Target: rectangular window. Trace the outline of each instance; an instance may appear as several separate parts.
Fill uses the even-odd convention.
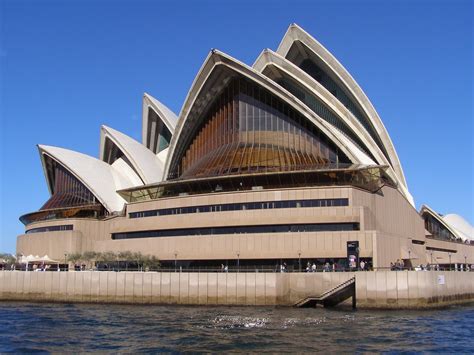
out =
[[[55,225],[57,226],[52,226],[35,228],[27,230],[26,230],[25,234],[47,232],[66,231],[73,230],[73,225]]]
[[[181,208],[173,208],[134,212],[129,213],[129,218],[136,218],[182,214],[229,211],[246,210],[276,209],[287,208],[327,207],[340,206],[348,206],[348,198],[341,198],[339,199],[326,199],[304,200],[265,201],[261,202],[210,205],[196,206]]]
[[[354,231],[359,230],[359,223],[322,223],[320,224],[294,224],[272,225],[244,226],[219,227],[207,228],[196,228],[178,229],[151,231],[146,231],[119,233],[112,233],[112,240],[127,239],[165,237],[192,236],[195,235],[213,235],[236,234],[250,233],[254,234],[269,233],[305,232],[338,231]]]

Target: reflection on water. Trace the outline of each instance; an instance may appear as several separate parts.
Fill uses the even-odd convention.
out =
[[[474,326],[474,305],[440,310],[422,311],[367,311],[277,308],[155,306],[1,303],[0,308],[0,351],[30,352],[35,351],[59,352],[96,351],[146,352],[157,351],[271,351],[275,352],[302,351],[337,352],[406,351],[474,352],[472,333]]]

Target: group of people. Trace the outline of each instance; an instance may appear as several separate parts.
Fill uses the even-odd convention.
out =
[[[309,262],[308,261],[305,272],[316,272],[317,270],[316,264],[313,262],[312,264]]]
[[[438,271],[440,270],[440,266],[438,264],[434,265],[426,264],[427,265],[422,264],[420,265],[415,267],[414,270],[417,271]]]
[[[405,268],[405,264],[403,260],[401,259],[397,259],[397,261],[395,263],[391,262],[390,265],[390,270],[393,271],[397,271],[404,270]]]
[[[344,267],[342,267],[335,262],[331,263],[327,262],[322,266],[322,272],[331,272],[344,271]],[[369,270],[369,265],[367,261],[361,260],[359,264],[359,268],[353,268],[350,270],[355,271],[356,269],[360,271],[365,271]],[[308,262],[305,271],[308,272],[316,272],[318,268],[316,264],[314,262],[312,263]]]
[[[323,266],[322,272],[333,272],[337,271],[337,264],[335,263],[330,264],[329,262],[326,262]],[[315,263],[313,262],[314,263],[307,262],[307,265],[305,271],[308,272],[315,272],[317,271],[317,267]]]
[[[288,268],[286,263],[284,261],[284,263],[280,265],[280,272],[288,272]]]
[[[349,269],[342,264],[339,264],[335,261],[331,260],[322,264],[317,265],[316,262],[312,262],[308,261],[304,270],[302,271],[309,272],[316,272],[320,271],[325,272],[350,271],[367,271],[371,269],[371,265],[369,261],[361,260],[359,262],[358,267],[355,266]],[[299,266],[292,265],[288,266],[286,262],[276,264],[273,270],[275,272],[285,273],[299,270]],[[221,264],[220,272],[228,272],[229,270],[228,265]],[[258,267],[256,267],[255,271],[259,271]]]

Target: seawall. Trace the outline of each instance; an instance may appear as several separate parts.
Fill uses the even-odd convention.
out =
[[[463,302],[474,302],[474,272],[391,271],[318,273],[211,273],[159,272],[40,272],[0,271],[0,300],[15,300],[57,302],[80,302],[203,305],[267,305],[290,306],[305,297],[316,296],[355,276],[357,304],[358,308],[413,308],[434,307]]]

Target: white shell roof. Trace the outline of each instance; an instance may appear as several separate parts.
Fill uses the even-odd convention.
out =
[[[388,153],[393,168],[398,177],[398,181],[406,188],[407,186],[402,168],[399,159],[392,142],[378,114],[370,101],[363,91],[351,75],[343,66],[325,47],[295,23],[289,26],[289,27],[278,48],[277,53],[285,58],[292,45],[295,41],[300,41],[327,66],[331,73],[356,100],[370,121]]]
[[[473,233],[473,227],[466,221],[460,216],[453,214],[442,216],[428,206],[427,205],[423,205],[420,211],[420,214],[427,213],[429,214],[438,221],[448,230],[455,236],[462,239],[463,241],[468,240],[474,240]],[[470,233],[468,232],[470,228]]]
[[[148,122],[148,108],[151,108],[156,113],[166,126],[173,135],[177,124],[178,119],[177,115],[166,106],[155,98],[145,92],[143,98],[142,123],[142,142],[145,146],[146,142]]]
[[[146,184],[156,183],[162,181],[164,167],[162,160],[142,144],[130,137],[118,131],[103,125],[101,128],[100,153],[100,158],[102,162],[107,155],[105,151],[105,142],[108,137],[125,155],[132,165],[134,170],[138,173],[142,181]]]
[[[456,214],[447,214],[442,217],[443,221],[465,237],[465,238],[470,240],[474,240],[474,227],[467,221],[466,221],[463,217]]]
[[[100,160],[81,153],[66,149],[57,147],[42,145],[38,145],[42,163],[46,179],[48,180],[48,175],[46,171],[44,155],[48,156],[60,164],[72,174],[90,190],[109,212],[113,212],[122,210],[125,202],[116,192],[117,190],[129,187],[133,187],[133,183],[115,168]],[[51,186],[50,181],[47,181],[49,186]]]
[[[340,133],[338,134],[337,135],[338,139],[350,150],[353,155],[357,160],[357,163],[365,165],[377,165],[369,156],[358,147],[347,137],[344,134]]]
[[[322,101],[327,108],[336,116],[347,125],[348,128],[357,135],[362,142],[376,159],[375,163],[356,145],[343,134],[340,135],[348,147],[352,150],[359,161],[364,164],[377,164],[389,166],[388,174],[397,182],[398,188],[412,206],[415,206],[414,200],[404,183],[392,168],[390,162],[385,156],[373,139],[361,124],[347,108],[330,93],[318,82],[305,72],[287,59],[269,49],[265,49],[256,60],[253,66],[258,71],[263,73],[265,69],[268,65],[274,66],[283,73],[294,80],[295,83],[311,93],[315,97]]]
[[[376,163],[382,165],[389,165],[389,161],[384,157],[371,137],[365,130],[361,124],[348,109],[331,94],[318,82],[305,72],[290,61],[269,49],[265,49],[256,60],[253,66],[258,71],[263,73],[267,66],[276,67],[279,71],[292,79],[295,83],[320,101],[336,116],[353,132],[357,135],[364,145],[369,148],[371,153],[377,159]]]
[[[44,157],[47,155],[62,165],[82,182],[97,198],[109,212],[123,210],[124,201],[115,191],[144,184],[150,184],[162,181],[170,167],[176,147],[180,142],[180,134],[187,123],[188,115],[201,91],[215,68],[219,66],[225,67],[255,82],[287,102],[321,130],[332,141],[355,163],[367,165],[381,164],[382,160],[375,162],[337,128],[321,118],[297,98],[260,72],[264,68],[252,68],[221,52],[212,50],[196,76],[184,103],[179,117],[163,104],[147,93],[143,94],[142,131],[143,144],[118,131],[106,126],[101,126],[100,160],[78,152],[52,146],[38,145],[46,178],[48,179]],[[272,53],[274,57],[279,57],[286,61],[285,57],[294,41],[302,41],[312,51],[321,58],[339,79],[344,87],[352,93],[373,125],[389,154],[394,173],[398,177],[399,187],[413,205],[413,200],[407,189],[402,170],[392,143],[379,117],[368,99],[355,81],[339,62],[318,42],[296,25],[291,24],[276,53]],[[170,146],[156,155],[146,147],[149,108],[155,112],[172,134]],[[103,161],[107,155],[105,151],[106,139],[110,139],[124,154],[127,159],[119,159],[111,165]],[[470,226],[472,235],[472,226],[458,216],[454,215],[443,223],[449,224],[454,223],[458,227],[451,227],[460,235],[469,235],[466,223]],[[383,153],[377,149],[366,133],[364,142],[371,148],[371,152],[377,161]],[[299,74],[295,76],[302,83],[308,84],[311,80]],[[361,131],[354,117],[350,117],[354,131]],[[321,95],[320,88],[313,88],[316,94]],[[345,113],[344,108],[340,105],[340,112]],[[333,103],[334,107],[338,108],[337,103]],[[125,161],[130,161],[131,167]],[[48,180],[48,187],[52,184]]]
[[[179,121],[176,129],[176,133],[171,140],[170,151],[165,167],[165,176],[167,176],[173,162],[176,146],[180,143],[180,136],[183,129],[188,123],[187,121],[188,115],[207,80],[211,77],[212,72],[219,66],[224,66],[255,82],[259,85],[265,88],[292,106],[300,113],[316,126],[332,141],[356,164],[376,165],[375,162],[357,147],[337,129],[325,121],[305,105],[296,97],[262,74],[253,68],[220,51],[214,49],[209,54],[196,77],[186,98],[181,111]]]

